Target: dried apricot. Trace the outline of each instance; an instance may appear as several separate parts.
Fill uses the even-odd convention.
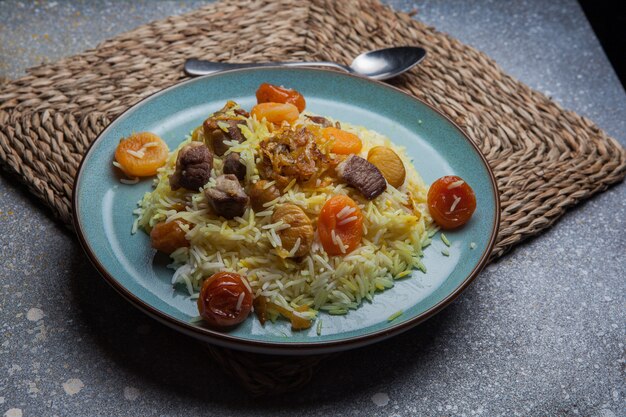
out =
[[[298,108],[294,105],[289,103],[281,103],[268,102],[255,105],[252,109],[251,114],[256,117],[258,121],[265,119],[269,122],[279,124],[286,120],[290,124],[299,118],[299,114]]]
[[[385,146],[378,146],[371,149],[368,154],[367,160],[379,169],[389,184],[396,188],[398,188],[404,183],[406,175],[406,171],[403,163],[399,156],[391,149]]]
[[[150,233],[151,243],[152,247],[166,254],[170,254],[181,247],[187,247],[191,245],[185,237],[186,233],[179,225],[184,221],[176,220],[166,223],[157,223],[152,229]]]
[[[169,151],[167,145],[161,138],[154,134],[149,132],[139,132],[121,140],[116,149],[115,154],[115,159],[125,173],[130,176],[139,177],[151,176],[157,174],[157,169],[164,165],[167,159]]]
[[[325,141],[333,140],[332,146],[330,150],[332,153],[346,155],[359,153],[362,147],[362,142],[358,136],[352,133],[333,127],[325,127],[321,132]]]
[[[298,91],[266,83],[262,83],[259,87],[256,93],[257,101],[259,103],[273,102],[278,103],[289,103],[294,104],[300,113],[304,110],[306,105],[304,97]]]

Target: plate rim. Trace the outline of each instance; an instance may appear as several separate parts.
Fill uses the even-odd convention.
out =
[[[290,355],[319,354],[341,351],[356,348],[384,340],[408,330],[437,314],[460,296],[475,279],[486,265],[493,250],[499,230],[501,207],[497,182],[494,174],[486,158],[479,148],[455,122],[441,111],[423,100],[408,93],[392,85],[352,74],[321,68],[286,68],[277,66],[227,70],[181,81],[146,96],[113,118],[110,122],[97,136],[89,146],[79,165],[72,189],[72,215],[74,230],[84,251],[97,271],[113,289],[134,306],[143,312],[174,329],[192,337],[224,347],[253,352]],[[78,211],[78,191],[84,170],[85,162],[95,146],[120,118],[147,100],[166,93],[183,85],[203,79],[218,77],[225,74],[269,71],[278,69],[293,72],[330,73],[348,78],[355,78],[404,95],[419,102],[442,117],[455,128],[479,156],[487,171],[495,203],[493,222],[489,241],[479,260],[469,274],[454,290],[432,307],[416,316],[387,328],[364,334],[338,340],[301,342],[282,342],[242,339],[236,336],[187,323],[159,310],[143,300],[127,288],[110,273],[99,260],[86,238]]]

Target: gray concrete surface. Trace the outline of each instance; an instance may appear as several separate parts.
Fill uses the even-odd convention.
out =
[[[73,236],[52,221],[45,207],[32,200],[15,180],[4,174],[0,178],[0,410],[4,416],[92,415],[167,416],[191,415],[412,416],[578,416],[613,417],[626,415],[624,362],[626,282],[626,185],[621,184],[572,210],[552,228],[489,267],[455,303],[427,323],[394,339],[324,362],[310,385],[298,394],[254,401],[212,363],[198,344],[149,319],[125,302],[95,273]],[[488,53],[508,72],[593,120],[626,146],[626,96],[576,1],[426,1],[389,1],[392,6],[406,11],[418,7],[416,17]],[[0,1],[0,76],[19,77],[26,67],[75,53],[144,22],[193,9],[203,2],[96,1],[9,1]]]

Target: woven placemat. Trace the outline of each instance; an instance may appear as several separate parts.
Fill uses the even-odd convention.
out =
[[[508,76],[489,58],[476,50],[401,13],[396,13],[373,0],[315,0],[308,2],[293,0],[240,0],[215,3],[188,14],[154,22],[105,42],[93,50],[50,64],[31,69],[25,77],[0,86],[0,158],[3,168],[15,174],[66,224],[71,224],[70,202],[73,179],[80,160],[89,144],[114,117],[145,96],[184,79],[182,65],[187,56],[219,61],[330,60],[347,63],[362,51],[394,45],[421,45],[427,49],[428,57],[421,65],[393,82],[396,86],[428,102],[448,115],[475,141],[486,156],[498,181],[502,211],[499,237],[491,258],[500,256],[514,245],[550,226],[567,208],[623,179],[626,174],[626,151],[586,118],[565,110],[545,96]],[[299,387],[307,381],[321,357],[293,359],[261,356],[210,347],[211,354],[255,394],[276,393]]]

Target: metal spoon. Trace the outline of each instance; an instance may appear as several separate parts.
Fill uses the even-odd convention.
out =
[[[349,66],[333,62],[279,62],[257,63],[230,63],[216,62],[194,59],[189,59],[185,62],[184,69],[189,76],[199,76],[232,69],[264,67],[327,67],[339,69],[354,74],[377,80],[384,80],[392,78],[410,69],[423,60],[427,52],[421,47],[402,46],[404,47],[393,47],[366,52],[357,56]]]

